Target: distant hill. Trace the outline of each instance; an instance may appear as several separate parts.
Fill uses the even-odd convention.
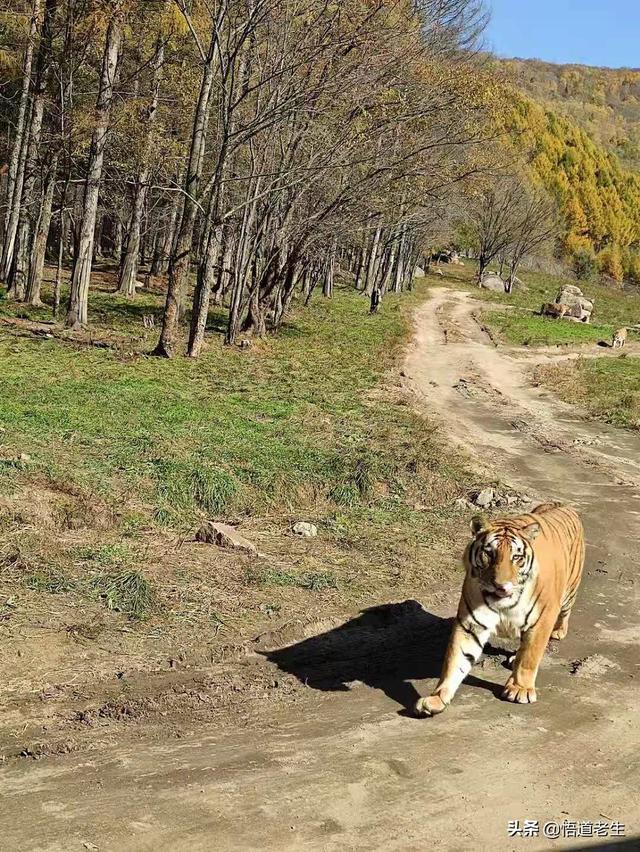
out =
[[[554,65],[538,60],[496,60],[497,70],[508,92],[504,102],[511,105],[502,115],[503,125],[511,144],[526,160],[535,179],[539,180],[556,199],[565,221],[564,250],[572,258],[590,255],[600,271],[618,280],[640,281],[640,71]]]
[[[574,65],[558,65],[537,60],[510,59],[497,61],[499,66],[518,88],[539,103],[551,108],[572,120],[598,144],[618,156],[623,166],[640,171],[640,69],[613,69]]]

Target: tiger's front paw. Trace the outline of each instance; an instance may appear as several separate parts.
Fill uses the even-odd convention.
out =
[[[423,717],[436,715],[444,711],[447,705],[445,703],[439,695],[432,695],[430,696],[418,699],[415,706],[415,714]]]
[[[507,682],[502,693],[502,698],[513,703],[527,704],[536,702],[537,696],[535,688],[529,688],[521,686],[515,682],[511,677]]]

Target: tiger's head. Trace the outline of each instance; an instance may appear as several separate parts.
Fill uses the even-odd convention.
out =
[[[517,603],[533,567],[534,559],[533,542],[540,531],[540,526],[535,522],[519,530],[503,520],[492,523],[482,515],[472,518],[471,527],[473,538],[467,549],[466,555],[472,576],[478,580],[485,602],[495,610],[512,608]]]

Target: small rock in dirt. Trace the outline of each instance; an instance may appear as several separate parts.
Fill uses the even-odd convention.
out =
[[[455,499],[455,505],[460,508],[467,508],[471,506],[472,504],[464,497],[460,497]]]
[[[29,454],[25,453],[21,453],[19,457],[19,461],[23,463],[28,463],[31,461],[31,457]]]
[[[488,508],[492,503],[494,499],[494,490],[491,488],[487,488],[480,491],[474,499],[475,505],[481,508]]]
[[[317,528],[314,524],[306,522],[297,522],[293,527],[293,533],[301,537],[317,537]]]
[[[99,848],[98,846],[90,842],[86,841],[82,844],[85,849],[90,850],[98,850]]]
[[[201,542],[214,544],[220,547],[241,550],[253,554],[257,554],[257,548],[253,543],[243,536],[232,526],[222,523],[209,521],[205,521],[196,533],[196,540]]]

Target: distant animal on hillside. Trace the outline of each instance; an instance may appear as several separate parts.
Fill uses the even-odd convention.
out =
[[[616,330],[613,335],[612,342],[612,348],[621,348],[625,345],[627,337],[627,329],[624,327]]]
[[[572,309],[568,305],[557,303],[547,303],[542,305],[540,313],[541,315],[556,318],[562,318]]]
[[[571,508],[558,503],[546,503],[521,516],[489,520],[481,515],[471,521],[472,537],[463,554],[466,572],[459,605],[439,682],[431,695],[418,700],[415,708],[418,715],[432,716],[442,712],[451,703],[458,688],[480,656],[490,636],[508,634],[521,640],[510,675],[501,697],[511,702],[526,704],[536,702],[536,677],[549,639],[562,639],[566,636],[570,614],[575,601],[583,570],[585,547],[583,526],[577,513]]]

